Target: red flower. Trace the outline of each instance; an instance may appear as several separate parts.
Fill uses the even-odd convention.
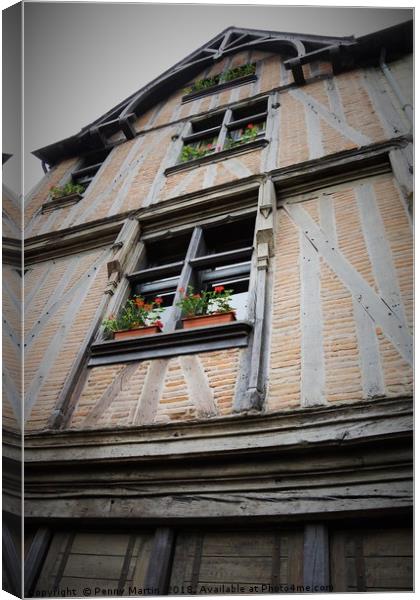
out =
[[[254,125],[251,123],[247,125],[248,130],[249,129],[253,129]]]
[[[184,293],[185,292],[185,288],[181,287],[180,287],[178,291],[181,293]]]
[[[212,149],[213,145],[212,147],[212,144],[208,144],[207,147],[208,149]]]
[[[218,293],[222,293],[224,290],[224,286],[216,286],[214,289],[215,292]]]
[[[160,328],[163,328],[163,324],[160,320],[156,320],[154,323],[154,325]]]
[[[155,297],[154,303],[159,304],[161,304],[163,301],[163,299],[159,297],[157,297],[156,299]]]
[[[134,300],[137,307],[140,308],[144,307],[145,303],[143,302],[145,301],[140,298],[135,298],[135,300]]]

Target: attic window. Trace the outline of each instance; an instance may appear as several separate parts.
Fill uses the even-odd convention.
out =
[[[184,138],[184,145],[178,160],[178,164],[188,163],[227,150],[240,147],[255,141],[264,139],[267,115],[267,97],[256,102],[244,104],[217,113],[209,117],[191,122],[192,133]]]
[[[83,158],[82,163],[77,170],[72,173],[72,183],[80,185],[86,190],[99,170],[109,153],[111,152],[112,148],[107,148],[105,149],[93,152]]]
[[[183,100],[187,100],[211,93],[220,89],[254,81],[256,78],[256,63],[248,63],[237,67],[226,69],[218,74],[195,81],[185,88]]]

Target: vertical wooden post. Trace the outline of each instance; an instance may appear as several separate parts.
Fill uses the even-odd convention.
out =
[[[255,314],[253,335],[251,345],[250,360],[248,366],[249,371],[248,386],[246,397],[241,409],[246,410],[252,409],[261,410],[264,399],[265,388],[263,362],[264,355],[267,345],[264,340],[264,324],[266,309],[267,274],[269,266],[269,261],[274,252],[274,239],[276,200],[274,184],[270,179],[266,179],[260,186],[256,224],[255,240],[257,263],[257,272],[255,296]]]
[[[150,595],[166,595],[168,592],[174,547],[175,535],[173,530],[169,528],[158,528],[155,533],[144,585],[145,588],[150,590]]]
[[[40,527],[37,531],[33,539],[25,559],[24,568],[24,581],[25,597],[30,597],[32,593],[41,567],[43,563],[51,540],[52,534],[50,530],[46,527]]]
[[[177,321],[180,319],[182,313],[182,309],[174,305],[180,298],[179,288],[184,288],[186,291],[191,279],[193,270],[189,263],[189,261],[196,257],[203,240],[203,233],[201,227],[196,227],[193,232],[185,258],[185,262],[178,281],[178,288],[176,292],[172,309],[172,313],[166,324],[166,331],[170,331],[175,329]]]
[[[223,150],[228,132],[227,125],[231,120],[232,115],[232,111],[231,109],[227,109],[224,116],[223,121],[220,132],[218,138],[216,146],[221,148],[219,150]]]
[[[329,547],[328,530],[325,524],[305,524],[304,536],[303,582],[304,586],[309,586],[311,592],[322,591],[314,589],[317,586],[330,586],[329,562]]]

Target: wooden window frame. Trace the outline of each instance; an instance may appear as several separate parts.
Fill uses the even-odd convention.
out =
[[[213,86],[200,90],[187,93],[182,98],[182,103],[184,103],[219,92],[220,91],[254,82],[258,80],[257,71],[257,62],[250,63],[244,63],[255,65],[255,71],[253,74],[245,75],[229,81],[219,83]],[[232,69],[233,68],[227,65],[221,72],[216,74],[220,76]],[[203,77],[204,80],[206,77]]]
[[[125,278],[129,283],[125,299],[129,297],[133,284],[144,281],[147,293],[159,293],[159,278],[171,278],[174,272],[180,272],[177,280],[169,283],[169,288],[175,288],[175,294],[171,307],[171,312],[165,324],[165,331],[156,335],[122,340],[104,340],[102,335],[91,347],[91,357],[87,366],[97,366],[134,360],[142,360],[237,347],[246,347],[253,327],[249,319],[240,320],[221,325],[187,330],[178,328],[183,310],[175,305],[181,296],[180,288],[187,289],[191,282],[196,271],[204,267],[216,266],[227,260],[250,261],[249,268],[242,264],[228,266],[229,271],[221,274],[229,277],[249,275],[251,280],[254,246],[249,246],[218,253],[199,256],[199,251],[204,242],[204,230],[202,226],[197,226],[191,229],[191,236],[184,260],[160,266],[142,269],[126,274]],[[151,280],[151,276],[156,278],[156,286]],[[161,285],[168,286],[167,282]],[[140,286],[139,293],[143,291]]]
[[[267,96],[233,106],[219,112],[224,114],[220,125],[214,126],[200,131],[187,134],[182,138],[183,144],[181,152],[177,159],[176,164],[170,167],[165,170],[165,175],[216,160],[221,160],[234,154],[246,152],[256,148],[263,147],[270,142],[266,137],[267,123],[269,113],[268,104],[271,97]],[[251,141],[243,143],[233,147],[226,147],[226,142],[229,136],[229,132],[253,122],[258,123],[264,122],[266,127]],[[207,154],[197,158],[182,162],[179,161],[183,150],[189,143],[193,143],[211,137],[215,138],[217,133],[217,138],[216,143],[212,145],[215,149]],[[244,118],[238,119],[233,119],[233,115],[235,111],[242,108],[260,104],[265,100],[266,104],[266,110]],[[190,129],[193,129],[194,124],[204,123],[208,119],[210,120],[214,115],[210,117],[190,120]]]
[[[272,179],[266,178],[259,186],[257,206],[207,219],[198,220],[197,226],[221,222],[227,218],[231,220],[238,220],[256,213],[254,232],[254,246],[249,287],[250,301],[248,308],[248,320],[236,321],[219,326],[175,331],[142,337],[140,343],[138,338],[104,341],[101,333],[91,346],[88,367],[189,354],[239,347],[244,347],[242,370],[245,375],[237,387],[234,403],[234,411],[262,410],[267,387],[270,326],[267,316],[269,314],[273,282],[273,275],[270,263],[274,253],[275,228],[277,204],[275,187]],[[130,281],[125,276],[108,307],[108,314],[116,313],[128,297]],[[153,239],[165,239],[168,230],[156,235],[156,228],[151,227],[148,231],[155,232],[143,236],[143,244],[136,246],[130,263],[134,269],[141,259],[141,254],[145,251],[144,242]],[[174,227],[173,232],[187,232],[193,229],[192,224],[185,224],[180,227]],[[187,270],[194,268],[186,261],[184,274],[188,283]],[[178,286],[185,287],[180,279]]]

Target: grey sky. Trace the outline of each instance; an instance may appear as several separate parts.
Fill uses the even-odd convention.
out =
[[[26,191],[42,177],[41,162],[30,155],[31,151],[71,135],[148,82],[229,25],[292,32],[332,35],[361,35],[411,19],[411,9],[353,8],[211,5],[104,4],[94,3],[31,3],[25,4],[25,151]],[[3,173],[7,183],[7,164]]]

